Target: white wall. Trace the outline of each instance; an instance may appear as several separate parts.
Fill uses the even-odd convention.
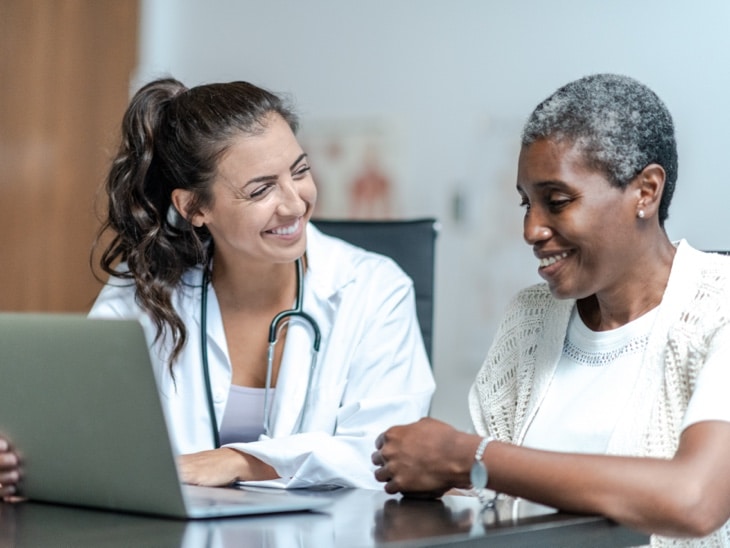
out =
[[[520,126],[535,105],[562,84],[591,72],[618,72],[633,76],[649,85],[662,97],[675,117],[680,156],[680,179],[667,227],[671,238],[684,237],[699,248],[730,248],[726,211],[730,190],[724,163],[729,147],[727,100],[730,96],[730,3],[726,0],[551,0],[369,0],[365,2],[270,0],[264,2],[225,0],[143,0],[141,55],[137,83],[169,72],[189,85],[242,78],[276,91],[293,94],[305,127],[308,118],[382,116],[397,120],[405,129],[403,212],[409,216],[434,215],[444,224],[438,243],[435,367],[439,387],[432,414],[461,427],[468,427],[465,394],[491,339],[501,309],[517,288],[537,280],[535,263],[521,239],[521,213],[513,183]],[[467,197],[466,218],[458,224],[451,217],[451,205],[457,189]]]

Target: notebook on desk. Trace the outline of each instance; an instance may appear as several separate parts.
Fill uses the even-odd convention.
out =
[[[284,490],[198,487],[180,483],[143,331],[137,322],[129,320],[99,320],[71,314],[44,314],[0,313],[0,433],[10,439],[21,455],[23,470],[22,494],[32,500],[183,518],[200,518],[309,510],[328,504],[326,499]]]

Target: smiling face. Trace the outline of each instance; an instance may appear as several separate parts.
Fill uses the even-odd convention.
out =
[[[627,279],[627,265],[631,263],[631,245],[636,236],[636,212],[640,197],[633,182],[625,189],[612,186],[603,174],[586,166],[579,149],[570,144],[541,139],[522,149],[518,165],[517,188],[525,208],[524,227],[524,239],[530,245],[539,261],[538,273],[548,284],[555,298],[583,298],[605,292],[618,292]]]
[[[196,226],[206,225],[215,243],[217,256],[233,262],[239,261],[269,263],[291,262],[304,254],[306,246],[306,225],[312,214],[317,195],[308,160],[287,122],[280,115],[271,113],[265,121],[263,131],[255,135],[242,134],[235,139],[218,162],[216,175],[211,187],[212,203],[193,215],[190,220]]]

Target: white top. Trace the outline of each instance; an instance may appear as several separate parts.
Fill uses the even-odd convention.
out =
[[[730,364],[728,360],[730,353],[730,325],[726,325],[717,331],[710,344],[704,366],[697,378],[695,389],[687,407],[682,425],[682,429],[701,421],[710,420],[730,421],[730,401],[728,397],[728,390],[730,386]]]
[[[607,451],[608,444],[616,426],[619,415],[615,410],[624,408],[630,393],[625,387],[633,385],[636,381],[652,325],[657,313],[655,309],[616,329],[605,331],[593,331],[585,325],[575,307],[568,326],[562,354],[541,406],[527,431],[523,445],[542,449],[601,454]]]
[[[618,410],[625,408],[631,391],[627,389],[636,383],[651,329],[658,313],[656,308],[633,321],[614,330],[596,332],[587,327],[574,307],[569,323],[562,354],[542,403],[527,431],[523,443],[527,447],[558,451],[605,454],[619,418]],[[701,421],[712,420],[730,421],[730,406],[725,397],[730,381],[730,367],[722,357],[730,355],[730,328],[725,327],[729,336],[715,336],[709,357],[698,377],[697,383],[683,420],[682,429]]]
[[[272,437],[261,436],[257,441],[231,444],[233,448],[257,457],[274,468],[282,479],[275,484],[290,488],[329,485],[383,489],[374,477],[374,466],[370,460],[376,437],[392,425],[413,422],[427,414],[435,386],[417,319],[412,281],[391,259],[358,248],[325,235],[310,224],[307,228],[307,270],[303,282],[303,309],[317,321],[321,332],[321,345],[304,410],[312,353],[312,338],[310,326],[296,318],[290,319],[271,411]],[[171,298],[188,331],[188,340],[174,366],[174,379],[167,365],[171,345],[169,339],[155,341],[156,329],[150,317],[136,304],[134,287],[126,280],[112,279],[102,290],[89,315],[94,317],[138,319],[144,328],[174,451],[181,455],[213,448],[213,438],[201,358],[201,268],[188,270]],[[216,292],[211,284],[208,290],[207,334],[208,357],[216,424],[220,427],[230,393],[232,370]],[[305,412],[301,431],[297,430],[301,413]]]
[[[264,432],[264,416],[265,388],[255,388],[236,385],[231,385],[228,400],[220,428],[220,439],[221,445],[240,442],[248,442],[257,440]],[[272,400],[275,394],[275,388],[270,388],[268,404],[270,409]]]

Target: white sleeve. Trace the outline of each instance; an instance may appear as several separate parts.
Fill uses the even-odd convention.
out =
[[[698,422],[712,420],[730,421],[730,402],[727,396],[727,391],[730,384],[730,324],[721,328],[714,334],[706,356],[705,363],[699,374],[683,420],[682,430]]]

